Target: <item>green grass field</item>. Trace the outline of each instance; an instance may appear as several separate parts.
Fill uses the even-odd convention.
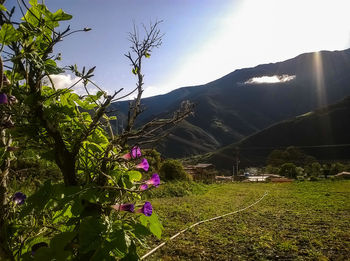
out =
[[[156,198],[151,200],[155,210],[162,221],[164,228],[162,241],[151,239],[150,247],[154,247],[187,226],[202,220],[237,210],[249,205],[259,199],[265,191],[269,191],[268,195],[258,204],[247,210],[224,218],[202,224],[186,232],[174,240],[169,242],[146,260],[350,260],[350,181],[319,181],[317,182],[298,182],[282,184],[270,183],[231,183],[210,185],[208,190],[199,195],[194,195],[179,197]],[[141,254],[147,253],[146,249]]]

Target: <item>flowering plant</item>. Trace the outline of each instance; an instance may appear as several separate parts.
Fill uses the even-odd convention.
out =
[[[126,56],[131,62],[133,74],[137,77],[136,100],[130,104],[128,121],[125,130],[117,135],[113,130],[111,123],[116,118],[107,114],[107,108],[111,103],[124,97],[118,96],[121,90],[109,95],[91,80],[95,68],[79,70],[76,65],[65,67],[58,66],[57,61],[61,60],[61,55],[54,53],[55,45],[69,35],[79,31],[88,32],[89,28],[71,32],[70,27],[63,29],[59,27],[61,21],[69,20],[73,17],[60,9],[52,13],[45,5],[35,0],[29,0],[29,7],[23,0],[17,1],[24,13],[21,21],[14,21],[14,8],[8,9],[0,3],[0,55],[0,83],[0,129],[1,133],[0,156],[1,175],[0,190],[0,260],[50,260],[106,260],[118,258],[137,259],[136,245],[144,242],[145,237],[151,234],[161,237],[162,226],[150,202],[143,202],[142,197],[143,190],[139,184],[157,187],[161,181],[156,173],[149,180],[142,182],[142,171],[148,171],[149,164],[146,158],[141,158],[142,154],[140,147],[136,145],[139,138],[145,144],[145,137],[159,134],[155,130],[162,130],[162,125],[172,125],[192,113],[188,102],[168,120],[153,121],[136,129],[134,125],[137,116],[141,113],[140,104],[144,77],[141,70],[141,63],[144,57],[149,58],[152,49],[161,45],[161,36],[157,27],[159,22],[152,24],[149,29],[145,29],[145,39],[139,39],[136,31],[130,34],[133,48]],[[56,164],[62,176],[60,182],[55,183],[50,180],[40,180],[41,187],[28,192],[28,198],[22,191],[12,194],[8,184],[11,162],[15,162],[19,151],[29,147],[41,148],[36,151],[38,157],[45,157]],[[79,78],[72,86],[62,89],[56,89],[52,76],[68,71]],[[73,89],[81,82],[87,94],[80,97]],[[89,91],[91,86],[97,87],[96,93]],[[127,144],[133,144],[129,150]]]

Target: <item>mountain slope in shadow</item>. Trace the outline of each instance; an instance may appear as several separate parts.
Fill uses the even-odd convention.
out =
[[[195,116],[189,118],[175,129],[172,135],[161,142],[158,148],[165,157],[183,157],[203,153],[226,146],[282,120],[290,118],[338,101],[350,95],[350,49],[342,51],[325,51],[314,53],[307,53],[282,62],[260,65],[253,68],[239,69],[219,79],[204,85],[192,87],[186,87],[178,89],[166,94],[143,99],[142,103],[145,109],[138,120],[138,125],[156,117],[158,118],[170,115],[179,105],[184,100],[189,100],[195,103]],[[128,102],[113,103],[111,108],[120,111],[118,122],[119,130],[125,124]],[[276,78],[280,77],[281,81],[273,83],[257,83],[251,79],[267,76]],[[293,80],[283,81],[284,76],[288,76]]]
[[[264,165],[267,157],[270,152],[275,149],[283,149],[289,146],[294,146],[300,148],[307,154],[313,156],[319,160],[350,160],[350,97],[347,98],[335,104],[301,115],[289,120],[283,121],[246,138],[241,141],[227,146],[212,153],[207,154],[200,158],[200,161],[210,162],[220,169],[232,169],[232,165],[235,160],[236,151],[239,151],[240,165],[243,167]]]

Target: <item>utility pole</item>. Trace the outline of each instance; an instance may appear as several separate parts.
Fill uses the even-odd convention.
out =
[[[238,178],[239,168],[239,161],[240,163],[239,158],[239,149],[240,148],[236,147],[236,175]]]
[[[233,180],[237,180],[238,179],[239,163],[239,149],[237,146],[235,149],[235,162],[233,163],[232,170],[233,176]]]

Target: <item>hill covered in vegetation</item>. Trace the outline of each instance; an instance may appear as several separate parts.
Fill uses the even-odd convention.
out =
[[[143,99],[142,101],[144,112],[140,115],[138,124],[141,124],[153,118],[160,118],[168,115],[175,110],[180,102],[184,100],[189,100],[195,103],[194,116],[176,126],[171,135],[160,143],[157,148],[166,157],[184,157],[212,151],[238,141],[276,123],[336,102],[350,95],[350,49],[342,51],[326,51],[302,54],[294,58],[282,62],[259,65],[253,68],[239,69],[219,79],[204,85],[192,87],[186,87],[175,90],[167,94]],[[125,125],[128,105],[127,101],[112,104],[112,109],[122,112],[114,125],[118,126],[119,132]]]
[[[350,118],[350,97],[347,98],[337,103],[293,118],[289,120],[283,121],[246,138],[239,142],[234,143],[212,153],[207,154],[199,159],[210,162],[220,168],[231,169],[237,152],[239,155],[241,166],[257,165],[261,165],[265,163],[268,155],[275,149],[281,149],[290,146],[294,146],[301,149],[307,154],[313,156],[319,160],[349,160],[350,150],[350,123],[348,119]]]

